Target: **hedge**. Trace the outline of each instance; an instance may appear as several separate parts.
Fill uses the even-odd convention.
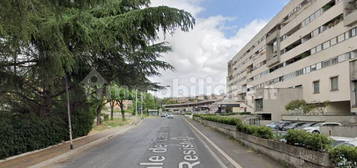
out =
[[[330,150],[329,152],[331,161],[335,164],[335,166],[342,168],[352,168],[357,167],[357,147],[346,146],[342,145],[344,146],[339,146]]]
[[[331,145],[332,142],[327,136],[319,134],[311,133],[309,133],[303,130],[289,130],[285,138],[288,144],[304,147],[315,151],[319,151],[324,152],[322,151],[327,151]]]
[[[27,111],[19,113],[19,112],[0,111],[0,159],[2,159],[15,155],[48,147],[69,139],[67,117],[67,113],[65,105],[57,105],[49,115],[40,116],[36,114]],[[71,107],[72,111],[72,124],[73,136],[74,138],[87,135],[92,128],[95,116],[95,110],[91,104],[87,103],[80,98],[76,99],[71,99],[79,101],[72,101]]]
[[[237,130],[244,133],[256,136],[261,138],[268,139],[272,139],[273,137],[273,133],[272,129],[269,128],[264,126],[253,126],[245,124],[239,119],[237,118],[220,116],[208,114],[203,114],[197,115],[196,113],[195,117],[198,117],[202,119],[210,121],[217,122],[230,125],[235,125],[237,126]]]
[[[236,123],[241,123],[241,120],[237,118],[228,117],[220,116],[209,114],[194,114],[194,117],[198,117],[205,120],[221,123],[229,125],[234,125],[234,126],[238,124]]]
[[[241,122],[237,124],[237,130],[244,133],[266,139],[273,139],[274,135],[272,129],[268,127],[264,126],[262,126],[248,125]]]

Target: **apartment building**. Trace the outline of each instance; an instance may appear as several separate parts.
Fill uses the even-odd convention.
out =
[[[357,0],[291,0],[251,41],[228,62],[227,93],[234,100],[246,102],[241,106],[245,106],[251,111],[262,116],[263,120],[297,119],[298,120],[339,120],[356,122],[357,102]],[[329,101],[329,103],[325,111],[308,114],[293,114],[285,110],[285,105],[295,99],[303,99],[312,104]]]

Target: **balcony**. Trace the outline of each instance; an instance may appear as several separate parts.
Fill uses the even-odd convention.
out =
[[[347,26],[351,26],[356,23],[357,23],[357,11],[353,11],[355,12],[348,14],[350,15],[345,16],[344,25]]]
[[[357,0],[345,0],[344,3],[344,12],[345,18],[344,22],[345,26],[351,26],[357,22]]]

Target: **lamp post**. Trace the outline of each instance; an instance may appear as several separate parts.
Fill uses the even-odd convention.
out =
[[[66,74],[64,78],[65,78],[66,91],[67,103],[68,120],[69,130],[70,146],[71,151],[74,148],[73,145],[72,128],[71,121],[70,103],[69,92],[69,88],[68,83],[67,76]]]
[[[140,113],[141,111],[141,119],[143,119],[143,96],[142,92],[140,92],[141,104]]]

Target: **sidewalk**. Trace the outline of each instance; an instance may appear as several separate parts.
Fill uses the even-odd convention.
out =
[[[223,134],[218,132],[211,128],[203,126],[203,125],[191,119],[187,119],[187,121],[191,123],[220,148],[236,162],[244,168],[285,168],[280,163],[262,154],[255,152],[247,147],[246,147],[242,145],[238,142],[231,138]]]
[[[0,160],[0,168],[24,168],[32,166],[48,160],[54,158],[71,151],[69,148],[69,141],[63,143],[49,147],[48,148],[23,154],[17,156],[11,157],[5,160]],[[75,150],[79,148],[112,135],[114,136],[119,132],[124,132],[130,129],[135,127],[141,120],[134,119],[130,124],[123,126],[111,129],[105,130],[101,132],[95,134],[82,137],[75,139],[73,142]]]

